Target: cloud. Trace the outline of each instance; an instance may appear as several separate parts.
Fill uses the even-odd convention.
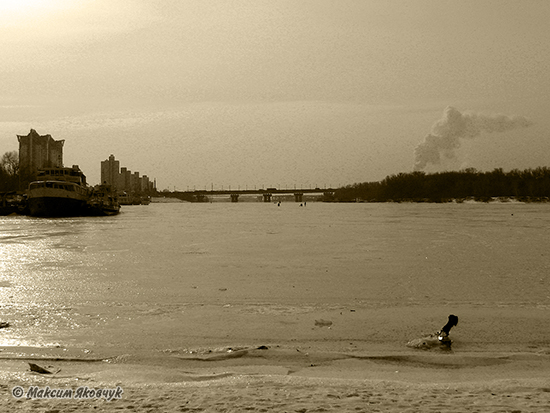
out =
[[[456,159],[455,150],[459,148],[463,139],[474,138],[483,133],[501,133],[515,129],[528,127],[533,123],[523,116],[487,115],[467,112],[462,113],[453,107],[449,106],[444,111],[442,118],[433,124],[431,133],[426,136],[423,142],[418,145],[415,149],[415,159],[414,170],[423,170],[428,164],[437,165],[441,163],[442,156],[448,159]]]

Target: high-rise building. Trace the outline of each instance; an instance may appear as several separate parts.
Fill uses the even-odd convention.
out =
[[[130,177],[131,171],[128,171],[127,167],[121,167],[120,173],[119,175],[118,184],[117,188],[120,190],[130,190]]]
[[[114,189],[118,188],[119,184],[119,172],[120,162],[115,159],[114,155],[111,154],[107,160],[101,162],[101,183],[111,185]]]
[[[141,187],[140,180],[139,172],[133,172],[133,173],[130,178],[131,179],[130,184],[131,191],[135,192],[139,192],[141,191]]]
[[[39,135],[33,128],[28,135],[17,135],[19,143],[19,165],[22,177],[31,179],[39,169],[51,167],[63,167],[63,150],[64,140],[55,141],[51,135]]]
[[[101,162],[101,183],[110,185],[115,189],[120,192],[124,191],[130,193],[138,193],[151,191],[157,186],[151,184],[147,176],[140,177],[139,172],[133,172],[124,167],[120,167],[120,162],[115,159],[114,155],[110,155],[108,159]]]
[[[150,183],[149,179],[147,175],[143,175],[142,178],[141,192],[146,192],[150,191]]]

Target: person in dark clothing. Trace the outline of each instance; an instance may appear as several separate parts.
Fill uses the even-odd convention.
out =
[[[407,346],[410,347],[422,349],[438,348],[446,349],[450,349],[452,342],[449,336],[451,328],[458,324],[458,316],[451,314],[448,318],[448,322],[443,326],[441,330],[437,332],[424,337],[412,340],[407,343]]]
[[[450,346],[451,342],[449,336],[451,328],[457,325],[458,323],[458,317],[454,315],[450,314],[448,318],[448,321],[437,334],[438,334],[438,340],[443,344]]]

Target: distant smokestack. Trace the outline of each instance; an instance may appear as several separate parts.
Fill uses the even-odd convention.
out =
[[[509,117],[504,115],[486,115],[471,113],[461,113],[455,108],[448,106],[444,111],[443,117],[433,124],[431,133],[426,136],[423,142],[418,145],[415,149],[415,159],[414,170],[418,171],[424,169],[428,163],[436,165],[440,163],[442,154],[449,159],[455,159],[455,149],[459,148],[461,144],[461,139],[468,138],[473,138],[484,132],[503,132],[518,128],[527,127],[533,124],[527,118],[520,116]]]

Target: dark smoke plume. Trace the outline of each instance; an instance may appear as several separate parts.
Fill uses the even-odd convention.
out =
[[[431,133],[426,136],[423,142],[418,145],[415,149],[415,159],[414,170],[422,170],[429,164],[439,165],[441,161],[441,157],[444,156],[449,159],[455,159],[455,150],[461,146],[461,139],[469,138],[473,138],[484,132],[503,132],[519,128],[527,127],[532,124],[527,118],[519,116],[510,117],[503,115],[486,115],[471,113],[461,113],[456,109],[449,106],[444,111],[443,117],[433,124]]]

